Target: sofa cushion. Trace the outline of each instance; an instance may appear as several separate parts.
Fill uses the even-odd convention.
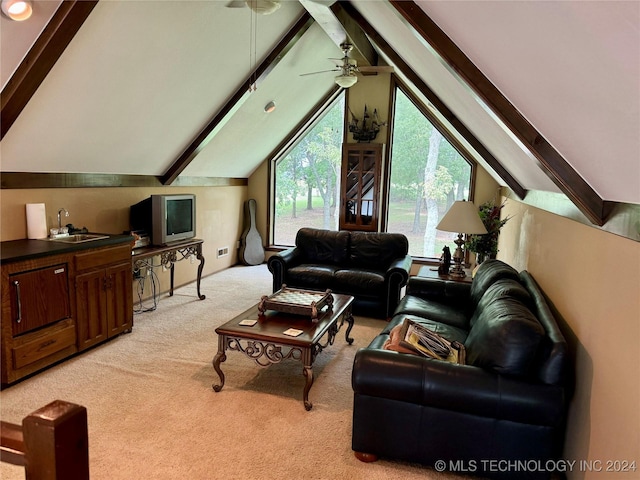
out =
[[[381,273],[373,271],[361,269],[342,269],[338,268],[335,272],[334,277],[334,287],[336,291],[347,291],[354,295],[363,295],[367,296],[384,294],[385,282],[385,277]]]
[[[395,314],[401,313],[415,315],[430,320],[439,322],[463,329],[468,330],[469,319],[464,311],[455,306],[428,300],[412,295],[405,295],[395,310]]]
[[[531,373],[531,369],[536,357],[537,350],[544,333],[544,329],[528,308],[519,301],[509,298],[502,298],[494,301],[483,309],[470,331],[465,343],[468,364],[495,371],[502,374],[516,376],[524,376]]]
[[[476,308],[470,320],[470,328],[474,325],[476,320],[486,306],[501,298],[512,298],[521,302],[530,309],[532,305],[532,299],[526,288],[520,283],[508,278],[503,278],[496,281],[488,287],[478,303]]]
[[[503,278],[510,278],[519,282],[519,274],[514,268],[503,262],[495,259],[491,259],[482,263],[478,269],[472,283],[470,293],[471,299],[474,309],[488,288],[496,281]]]
[[[355,232],[351,232],[350,257],[350,266],[381,271],[385,271],[393,261],[406,256],[408,252],[408,240],[403,234],[387,233]]]
[[[318,289],[323,290],[333,287],[333,280],[335,272],[338,267],[330,265],[307,264],[303,264],[289,269],[287,272],[286,284],[292,287]]]
[[[348,260],[348,255],[350,234],[346,231],[333,231],[309,228],[302,228],[297,232],[295,244],[302,254],[305,263],[331,264],[335,265],[340,264],[345,264]]]

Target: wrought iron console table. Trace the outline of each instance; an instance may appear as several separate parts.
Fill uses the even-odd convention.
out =
[[[204,266],[205,260],[202,254],[203,239],[191,239],[186,241],[180,242],[165,246],[154,246],[138,248],[133,251],[132,261],[134,270],[142,268],[146,265],[149,258],[156,256],[160,256],[160,262],[162,266],[170,270],[170,288],[169,295],[172,296],[174,288],[174,264],[179,261],[183,260],[195,255],[199,262],[197,273],[197,295],[200,300],[206,299],[205,295],[200,293],[200,287],[202,271]]]

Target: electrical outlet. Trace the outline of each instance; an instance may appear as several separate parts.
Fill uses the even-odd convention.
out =
[[[224,246],[217,249],[217,258],[223,257],[228,255],[229,253],[229,248],[228,246]]]

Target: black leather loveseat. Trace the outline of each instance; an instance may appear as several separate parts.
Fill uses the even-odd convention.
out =
[[[489,260],[481,265],[471,285],[459,282],[413,277],[408,282],[406,295],[396,309],[396,314],[369,346],[356,352],[352,374],[354,398],[352,449],[361,460],[375,460],[378,456],[434,466],[439,469],[466,469],[466,473],[495,478],[548,478],[545,461],[559,458],[562,449],[569,392],[568,354],[566,342],[538,286],[527,271],[520,272],[497,260]],[[463,343],[466,348],[466,365],[460,365],[416,355],[389,350],[389,332],[407,317],[422,324],[448,338]]]
[[[334,231],[309,228],[302,228],[297,232],[295,246],[268,259],[268,267],[273,275],[273,292],[279,290],[283,284],[293,288],[324,290],[329,289],[336,293],[350,294],[355,297],[353,310],[355,314],[381,318],[389,318],[399,302],[402,288],[406,285],[412,260],[408,253],[408,240],[403,234],[385,233]]]

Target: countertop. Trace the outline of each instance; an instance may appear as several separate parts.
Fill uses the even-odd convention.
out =
[[[117,235],[109,234],[102,234],[110,236],[108,238],[73,244],[53,241],[46,239],[24,239],[0,242],[0,262],[6,263],[39,258],[51,255],[70,253],[90,249],[129,243],[133,245],[134,239],[132,236],[124,234]]]

